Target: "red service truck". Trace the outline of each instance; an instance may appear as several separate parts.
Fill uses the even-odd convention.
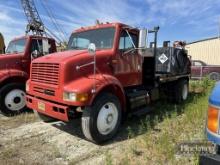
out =
[[[91,141],[97,143],[101,143],[112,138],[116,133],[120,125],[122,118],[128,111],[147,110],[147,106],[150,102],[158,99],[161,91],[165,92],[172,100],[179,103],[187,99],[188,93],[188,86],[190,75],[190,63],[186,53],[183,49],[175,49],[165,44],[162,48],[157,48],[157,34],[160,27],[156,27],[152,30],[134,28],[121,23],[103,23],[88,27],[83,27],[73,32],[69,40],[67,51],[53,54],[33,60],[31,66],[31,75],[26,84],[26,90],[27,94],[26,98],[27,106],[37,112],[40,118],[46,122],[56,119],[67,122],[77,116],[81,116],[81,122],[82,130],[86,138]],[[154,35],[154,41],[147,47],[148,35]]]
[[[26,35],[22,37],[16,38],[10,42],[6,50],[6,54],[0,54],[0,109],[3,114],[7,116],[11,116],[22,112],[26,110],[25,97],[25,84],[29,77],[31,60],[40,56],[56,52],[56,47],[55,40],[50,38],[39,36]]]

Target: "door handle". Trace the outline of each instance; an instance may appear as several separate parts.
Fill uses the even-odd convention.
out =
[[[117,64],[118,62],[118,60],[112,60],[112,64]]]
[[[25,59],[22,59],[21,62],[24,63],[29,61]]]

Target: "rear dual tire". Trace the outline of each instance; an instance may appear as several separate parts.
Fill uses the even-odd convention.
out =
[[[98,144],[102,143],[112,138],[117,132],[119,128],[121,121],[122,114],[121,111],[121,106],[119,101],[117,97],[112,94],[108,93],[103,93],[97,97],[92,106],[87,106],[83,111],[83,115],[81,121],[82,129],[83,133],[88,140]]]
[[[187,100],[189,92],[189,81],[185,79],[181,79],[179,80],[178,80],[174,82],[173,82],[166,86],[167,88],[166,92],[168,96],[169,101],[173,102],[174,103],[180,103],[186,100]]]
[[[175,85],[173,93],[174,93],[174,102],[177,103],[181,103],[187,100],[189,92],[189,81],[184,79],[182,79],[176,82],[178,83]]]

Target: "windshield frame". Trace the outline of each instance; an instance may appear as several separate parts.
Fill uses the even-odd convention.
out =
[[[10,41],[6,49],[5,53],[6,55],[11,54],[17,54],[24,53],[26,50],[27,38],[20,38],[22,39],[18,39]],[[23,43],[22,46],[23,46],[21,51],[17,51],[9,52],[9,50],[8,50],[10,46],[15,46],[10,44],[12,44],[19,45],[15,43],[21,42],[20,41],[24,42]]]
[[[92,29],[87,30],[83,31],[79,31],[79,32],[77,31],[71,34],[70,38],[68,42],[67,50],[87,50],[88,46],[86,47],[77,48],[77,46],[75,49],[70,45],[74,42],[73,39],[75,36],[73,35],[85,33],[93,31],[97,31],[105,29],[109,29],[113,30],[113,34],[112,32],[113,35],[111,43],[111,47],[102,47],[102,48],[96,45],[96,49],[99,50],[106,50],[113,49],[115,47],[115,43],[117,31],[117,28],[114,26],[110,26],[112,27],[104,27]],[[91,41],[90,43],[92,43]]]

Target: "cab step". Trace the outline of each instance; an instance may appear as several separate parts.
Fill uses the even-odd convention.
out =
[[[149,107],[143,107],[137,110],[133,110],[130,114],[132,116],[140,117],[148,114],[153,111],[153,108],[148,106]]]

